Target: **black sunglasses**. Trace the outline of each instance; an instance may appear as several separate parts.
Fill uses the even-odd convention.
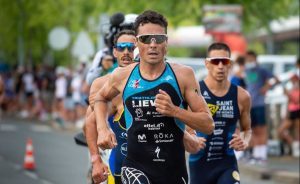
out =
[[[211,63],[211,64],[215,65],[219,65],[219,64],[221,61],[223,65],[227,65],[231,63],[231,59],[226,57],[218,57],[214,58],[207,58],[205,59]]]
[[[155,42],[156,44],[160,44],[166,41],[168,37],[167,36],[166,34],[148,34],[146,35],[141,35],[137,36],[138,41],[139,41],[145,44],[150,44],[151,42]]]

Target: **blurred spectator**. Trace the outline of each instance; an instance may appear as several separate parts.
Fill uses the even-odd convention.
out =
[[[75,106],[75,116],[76,126],[79,128],[81,128],[83,124],[83,120],[80,119],[84,117],[85,110],[87,110],[83,107],[86,106],[84,99],[84,95],[83,95],[81,90],[84,80],[84,68],[80,67],[78,71],[73,77],[72,82],[71,80],[72,98],[73,102]]]
[[[66,96],[64,102],[64,106],[66,115],[65,119],[66,121],[75,122],[75,105],[72,97],[73,95],[71,83],[72,83],[73,75],[73,70],[69,68],[69,69],[66,70],[65,74],[67,83],[67,87]]]
[[[253,51],[248,51],[246,55],[246,62],[245,66],[246,78],[247,89],[251,96],[252,102],[251,115],[252,131],[253,129],[251,143],[253,150],[252,154],[253,158],[252,161],[256,163],[264,163],[267,159],[267,144],[268,136],[266,120],[265,107],[265,94],[272,86],[269,79],[274,78],[276,82],[275,84],[279,83],[278,79],[275,77],[268,71],[259,66],[256,53]]]
[[[114,65],[113,60],[113,56],[108,54],[106,55],[105,55],[101,58],[101,62],[100,62],[102,69],[100,76],[104,76],[105,75],[112,71],[113,63]]]
[[[2,98],[2,102],[1,106],[4,111],[5,112],[10,114],[15,112],[16,111],[18,107],[17,104],[18,104],[16,96],[14,89],[14,85],[15,81],[13,77],[11,72],[8,72],[3,75],[4,76],[2,80],[3,80],[4,89],[4,93]]]
[[[32,110],[34,101],[34,93],[36,92],[37,88],[36,81],[31,67],[27,67],[24,74],[23,73],[22,80],[24,88],[25,102],[24,102],[25,104],[23,108],[22,107],[21,116],[25,118],[29,116],[29,112]]]
[[[231,78],[231,83],[235,84],[236,85],[240,86],[245,89],[246,88],[245,77],[245,57],[241,56],[238,56],[236,60],[235,61],[233,68],[233,74]]]
[[[278,129],[278,133],[280,138],[287,142],[290,147],[291,147],[292,155],[295,157],[299,157],[299,131],[300,125],[299,127],[300,119],[300,95],[299,80],[300,58],[298,58],[296,65],[298,70],[295,71],[298,72],[292,75],[290,80],[292,84],[292,88],[288,91],[285,87],[284,89],[286,96],[287,94],[288,100],[288,111],[287,116],[283,122]],[[288,131],[292,128],[293,128],[291,133]]]
[[[53,112],[52,117],[53,115],[54,120],[62,126],[64,126],[64,120],[66,116],[65,112],[64,103],[66,97],[67,91],[67,80],[65,76],[65,68],[61,67],[58,67],[56,70],[57,77],[55,81],[55,100],[53,106]]]
[[[4,96],[4,82],[0,74],[0,106],[1,106]]]

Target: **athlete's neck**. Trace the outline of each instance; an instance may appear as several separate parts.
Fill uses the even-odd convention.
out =
[[[222,97],[222,96],[226,95],[228,91],[230,86],[230,82],[226,79],[226,80],[219,81],[215,80],[208,76],[204,80],[206,85],[212,93],[216,96]]]
[[[163,72],[165,70],[166,64],[164,61],[154,64],[149,64],[145,62],[141,61],[140,62],[140,72],[143,78],[147,79],[148,80],[154,80],[158,78]]]

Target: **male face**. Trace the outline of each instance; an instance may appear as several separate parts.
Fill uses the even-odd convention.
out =
[[[105,70],[109,70],[113,65],[113,57],[111,55],[107,55],[103,57],[105,58],[102,59],[102,63],[101,64],[103,69]]]
[[[251,66],[252,65],[256,64],[256,57],[255,56],[251,54],[247,54],[245,57],[246,65],[249,65],[249,62]]]
[[[227,80],[228,74],[232,66],[232,63],[229,57],[229,55],[228,51],[222,50],[211,50],[208,55],[208,57],[205,62],[206,67],[208,70],[209,75],[214,79],[219,82],[221,82],[225,80]]]
[[[136,39],[134,35],[130,35],[124,34],[118,38],[117,43],[113,50],[113,53],[114,55],[117,59],[118,64],[120,67],[124,67],[132,63],[133,61],[133,50],[135,46]]]
[[[138,46],[141,62],[145,62],[149,64],[154,65],[158,63],[163,62],[167,51],[167,36],[165,32],[165,28],[157,24],[150,23],[146,23],[139,26],[137,36],[137,48]]]

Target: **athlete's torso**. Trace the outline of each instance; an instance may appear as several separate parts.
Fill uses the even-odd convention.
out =
[[[232,138],[232,136],[235,131],[237,122],[240,117],[240,113],[238,103],[238,90],[237,85],[231,84],[229,89],[226,95],[222,97],[216,96],[209,90],[204,81],[201,81],[200,84],[201,93],[207,103],[213,117],[215,125],[215,130],[211,135],[207,135],[197,132],[197,135],[206,138],[206,145],[205,149],[201,150],[196,154],[191,154],[190,159],[191,162],[199,160],[209,163],[220,162],[229,156],[231,157],[235,155],[233,149],[229,148],[229,142]]]
[[[157,112],[154,105],[154,101],[159,89],[166,91],[170,96],[174,105],[185,108],[185,104],[175,75],[170,65],[167,62],[165,69],[161,76],[154,80],[150,81],[143,78],[140,73],[139,68],[139,64],[136,65],[129,77],[123,93],[124,109],[128,139],[128,145],[126,162],[143,171],[151,178],[167,178],[174,177],[178,173],[186,178],[185,153],[183,142],[183,138],[184,124],[175,118],[164,116]]]

